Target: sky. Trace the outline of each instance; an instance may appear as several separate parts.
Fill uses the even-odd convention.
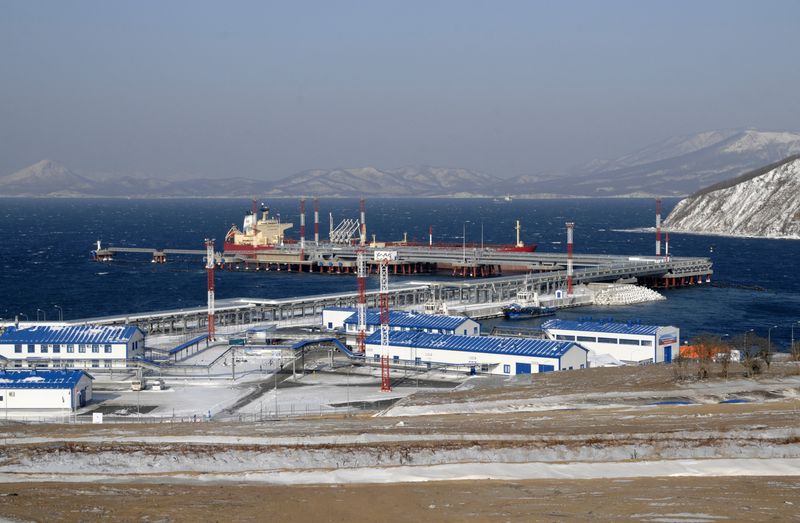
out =
[[[800,130],[799,1],[678,1],[445,1],[364,2],[44,1],[2,0],[0,7],[0,176],[48,157],[78,172],[275,179],[313,168],[422,165],[465,167],[504,177],[556,171],[598,159],[614,158],[668,137],[715,129]]]

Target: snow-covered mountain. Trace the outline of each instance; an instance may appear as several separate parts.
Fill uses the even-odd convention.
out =
[[[585,166],[548,179],[531,181],[521,177],[509,181],[507,188],[516,187],[512,194],[544,194],[588,196],[684,196],[711,184],[733,177],[800,152],[800,133],[788,132],[768,132],[753,130],[712,131],[671,138],[612,160],[592,162]]]
[[[326,169],[309,170],[274,182],[269,194],[279,196],[294,196],[315,194],[339,197],[374,196],[452,196],[482,196],[499,194],[496,187],[504,181],[497,177],[466,169],[424,166],[409,166],[396,169],[380,169],[375,167]]]
[[[782,161],[707,188],[681,201],[668,216],[665,224],[671,231],[776,238],[800,238],[800,154]]]
[[[9,175],[0,177],[0,195],[13,196],[23,195],[30,196],[71,196],[82,195],[93,190],[95,185],[94,181],[73,172],[64,166],[50,160],[43,160]]]
[[[267,188],[267,182],[242,178],[226,178],[169,180],[144,176],[89,176],[77,174],[66,167],[50,160],[43,160],[7,176],[0,176],[0,196],[61,197],[223,197],[249,197],[263,193]]]

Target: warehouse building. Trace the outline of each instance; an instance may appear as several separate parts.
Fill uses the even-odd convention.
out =
[[[391,331],[416,332],[422,332],[434,334],[444,334],[470,336],[480,336],[481,329],[480,324],[473,319],[462,316],[434,315],[420,313],[412,311],[389,311],[389,326]],[[358,316],[355,308],[325,308],[323,312],[323,327],[328,330],[343,330],[347,336],[348,344],[353,344],[358,332]],[[377,310],[369,309],[366,315],[366,332],[368,336],[380,328],[380,315]]]
[[[62,410],[67,409],[73,411],[83,407],[92,399],[92,376],[81,370],[10,370],[2,369],[0,373],[0,409],[7,411],[36,410]]]
[[[502,375],[514,375],[587,368],[587,350],[576,343],[526,338],[491,337],[436,334],[408,331],[391,331],[387,349],[391,364],[451,368],[460,369],[470,373],[486,373]],[[379,362],[381,357],[380,331],[367,337],[365,359]]]
[[[19,368],[23,367],[36,368],[40,367],[89,368],[119,368],[128,366],[129,360],[144,355],[144,332],[136,326],[108,326],[66,325],[64,326],[38,326],[21,329],[10,327],[0,336],[0,358],[6,360],[6,366]]]
[[[550,340],[575,342],[588,349],[596,356],[609,355],[625,364],[668,363],[678,354],[680,330],[673,326],[662,326],[642,325],[634,322],[628,323],[593,321],[578,321],[558,319],[550,319],[540,326]]]

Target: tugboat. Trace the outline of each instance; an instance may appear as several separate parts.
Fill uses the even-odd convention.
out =
[[[524,306],[513,302],[512,304],[501,309],[506,320],[521,320],[555,315],[555,309],[547,307],[535,306]]]
[[[527,275],[522,287],[517,293],[517,300],[521,303],[513,303],[503,308],[502,310],[504,317],[508,320],[521,320],[555,315],[555,308],[544,307],[539,304],[538,294],[530,289]]]

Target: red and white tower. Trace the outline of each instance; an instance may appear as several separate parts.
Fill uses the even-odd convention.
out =
[[[301,198],[300,201],[300,259],[303,260],[304,258],[305,236],[305,198]]]
[[[661,199],[656,199],[656,246],[655,255],[660,257],[661,253]]]
[[[319,245],[319,200],[316,198],[314,198],[314,237],[315,245]]]
[[[360,234],[361,238],[360,239],[360,245],[364,246],[366,242],[367,235],[365,216],[365,202],[364,198],[361,198],[360,203],[360,220],[361,222],[360,227],[361,229]]]
[[[389,307],[388,284],[388,267],[389,261],[396,259],[396,252],[392,251],[375,251],[374,256],[375,260],[379,263],[380,293],[379,298],[380,310],[381,372],[381,392],[391,392],[391,387],[389,360]]]
[[[366,296],[366,283],[367,275],[365,254],[363,248],[359,248],[357,252],[357,271],[358,291],[357,314],[357,349],[360,354],[365,354],[366,325],[366,315],[367,311]]]
[[[215,341],[215,289],[214,282],[215,254],[214,249],[215,243],[214,239],[206,239],[205,242],[207,250],[207,262],[206,266],[207,272],[208,311],[207,325],[208,333],[208,341]]]
[[[573,236],[574,222],[566,222],[567,234],[567,295],[571,296],[573,292]]]

